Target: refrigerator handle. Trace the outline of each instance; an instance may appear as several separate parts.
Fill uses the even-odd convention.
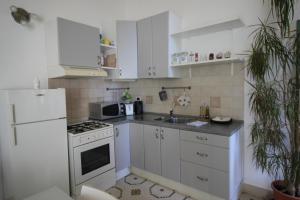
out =
[[[13,104],[10,105],[10,110],[11,114],[12,124],[15,124],[16,122],[15,108],[15,105]]]
[[[13,133],[13,142],[16,147],[17,145],[17,129],[15,125],[12,125]]]

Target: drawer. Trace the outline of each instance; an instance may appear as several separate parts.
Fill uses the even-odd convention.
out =
[[[180,130],[180,136],[182,140],[190,141],[195,142],[202,144],[206,144],[225,148],[229,148],[229,137],[222,136],[211,134],[209,134],[197,132],[188,131]]]
[[[216,170],[206,167],[190,163],[189,162],[181,161],[181,183],[194,188],[211,194],[225,199],[229,199],[229,177],[227,173]]]
[[[192,163],[204,165],[209,167],[212,168],[227,172],[229,168],[229,153],[227,149],[201,144],[193,142],[190,142],[182,140],[181,143],[181,160],[192,162]]]

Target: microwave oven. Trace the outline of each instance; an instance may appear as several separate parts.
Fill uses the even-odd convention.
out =
[[[120,117],[124,116],[124,109],[122,109],[121,104],[117,102],[96,102],[94,103],[89,103],[89,117],[90,119],[103,120]]]

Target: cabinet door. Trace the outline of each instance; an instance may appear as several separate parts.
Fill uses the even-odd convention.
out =
[[[131,123],[130,126],[130,152],[131,162],[131,166],[141,169],[144,169],[144,139],[143,126],[144,125]]]
[[[136,79],[137,77],[137,26],[135,21],[117,21],[116,29],[117,31],[117,42],[118,46],[117,51],[117,58],[118,66],[120,67],[121,71],[122,72],[118,73],[120,79]]]
[[[58,32],[59,54],[59,60],[61,65],[71,66],[86,67],[94,67],[94,68],[98,67],[98,57],[100,54],[100,45],[99,30],[98,28],[79,23],[64,19],[58,17],[57,21],[58,25]]]
[[[160,127],[152,126],[148,125],[144,125],[144,136],[145,156],[145,169],[148,171],[156,174],[161,175],[161,158],[160,139]]]
[[[162,176],[180,182],[180,153],[179,130],[175,129],[165,128],[161,128],[161,150],[162,170]]]
[[[115,155],[116,165],[116,169],[117,173],[119,171],[130,167],[130,154],[129,135],[129,124],[120,124],[122,125],[115,126],[114,130],[115,144]]]
[[[165,12],[160,14],[159,14],[152,17],[152,29],[153,45],[152,49],[153,55],[152,61],[153,63],[152,67],[153,73],[152,72],[153,77],[161,78],[162,77],[168,77],[168,59],[169,55],[168,51],[169,39],[169,12]]]
[[[151,71],[152,65],[152,27],[151,18],[147,18],[137,22],[137,27],[138,47],[138,77],[141,78],[148,78],[152,76],[152,69]]]

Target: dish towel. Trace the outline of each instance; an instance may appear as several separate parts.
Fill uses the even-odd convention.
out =
[[[199,121],[195,121],[193,122],[187,123],[187,125],[192,126],[199,127],[207,124],[208,122]]]

